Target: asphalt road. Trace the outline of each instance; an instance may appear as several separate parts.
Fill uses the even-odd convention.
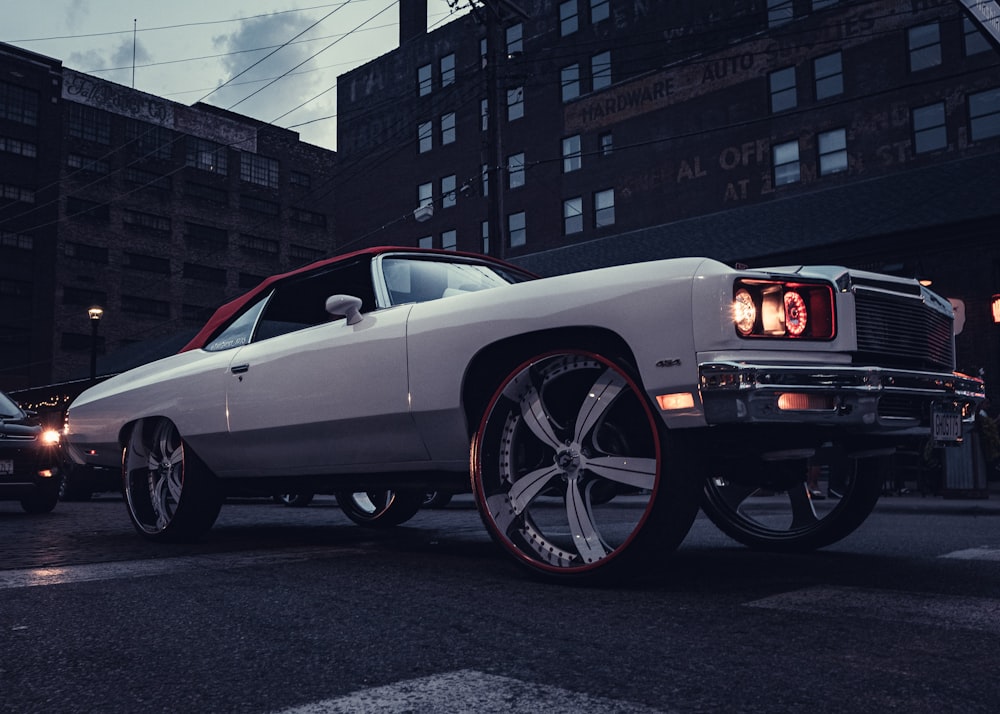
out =
[[[15,503],[0,503],[0,712],[453,712],[457,711],[550,712],[843,712],[847,711],[994,712],[1000,708],[1000,496],[983,501],[950,501],[916,496],[885,498],[859,532],[821,552],[800,557],[753,553],[729,540],[701,516],[679,551],[662,569],[639,582],[598,589],[539,584],[512,567],[486,536],[470,500],[459,499],[445,510],[422,512],[403,527],[380,533],[356,527],[326,498],[303,510],[249,500],[228,503],[207,539],[194,545],[149,545],[132,530],[120,498],[104,497],[89,503],[62,503],[48,517],[26,516]]]

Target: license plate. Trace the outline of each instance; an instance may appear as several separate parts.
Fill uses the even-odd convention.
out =
[[[0,460],[0,475],[9,475],[14,473],[14,464],[13,460]]]
[[[956,443],[962,441],[962,422],[960,413],[942,408],[933,408],[932,413],[931,435],[934,441]]]

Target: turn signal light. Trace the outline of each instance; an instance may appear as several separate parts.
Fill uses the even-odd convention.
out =
[[[778,408],[783,411],[828,411],[834,409],[835,405],[832,398],[828,396],[805,393],[783,393],[779,395],[777,403]]]
[[[659,395],[656,398],[657,403],[661,410],[665,411],[687,409],[694,407],[694,399],[692,394],[687,391],[682,393],[678,393]]]

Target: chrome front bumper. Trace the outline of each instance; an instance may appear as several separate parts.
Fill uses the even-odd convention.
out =
[[[929,434],[933,410],[938,409],[961,413],[963,421],[971,421],[985,395],[983,380],[955,373],[924,372],[873,367],[774,365],[731,362],[710,362],[699,364],[699,386],[707,422],[711,424],[775,424],[786,423],[840,426],[867,433]]]

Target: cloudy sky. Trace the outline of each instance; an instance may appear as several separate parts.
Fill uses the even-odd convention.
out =
[[[336,76],[398,47],[398,0],[196,0],[0,0],[0,41],[61,60],[65,66],[187,105],[202,101],[300,132],[302,140],[335,150],[336,146]],[[428,26],[433,29],[457,17],[447,0],[428,0]]]

